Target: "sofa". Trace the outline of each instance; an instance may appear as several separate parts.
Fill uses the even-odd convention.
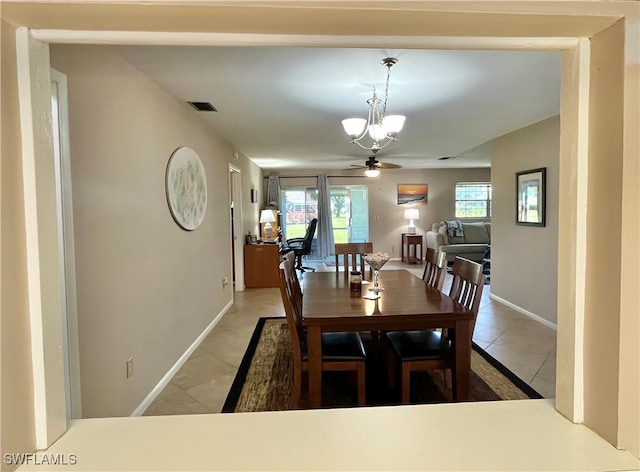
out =
[[[432,230],[426,233],[426,246],[435,250],[447,253],[447,260],[451,262],[458,256],[477,262],[482,263],[484,257],[490,246],[491,240],[491,222],[462,222],[455,219],[450,231],[448,222],[443,221],[432,224]]]

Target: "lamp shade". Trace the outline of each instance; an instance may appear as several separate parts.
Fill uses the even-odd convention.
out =
[[[269,223],[277,221],[272,210],[261,210],[260,221],[260,223]]]
[[[350,118],[342,120],[342,124],[345,131],[351,138],[356,138],[362,134],[367,124],[367,120],[360,118]]]
[[[384,131],[386,135],[394,137],[400,132],[403,127],[406,117],[402,115],[389,115],[384,117],[382,125]]]
[[[418,209],[414,208],[409,208],[404,211],[404,219],[409,220],[418,220],[419,218],[419,213]]]

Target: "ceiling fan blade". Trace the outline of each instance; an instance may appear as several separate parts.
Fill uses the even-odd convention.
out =
[[[358,165],[352,165],[354,164],[350,165],[350,168],[344,170],[355,170],[364,169],[368,168],[366,166]]]
[[[402,167],[401,165],[390,163],[380,162],[376,164],[375,163],[375,167],[379,169],[398,169]]]

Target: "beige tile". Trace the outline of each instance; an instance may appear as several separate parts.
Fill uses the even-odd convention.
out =
[[[199,414],[210,413],[210,409],[201,403],[177,386],[168,384],[142,415],[147,416],[182,415],[187,414]]]
[[[233,378],[230,378],[215,384],[199,385],[187,390],[187,393],[194,398],[200,403],[206,406],[208,409],[207,413],[220,413],[224,404],[233,380]]]
[[[473,341],[479,346],[483,349],[486,350],[491,343],[489,342],[483,341],[479,339],[475,339],[474,337]]]
[[[519,320],[513,318],[510,314],[498,313],[487,311],[480,310],[477,316],[477,322],[484,325],[493,327],[499,329],[503,332],[505,331],[515,323]]]
[[[528,384],[530,384],[530,383],[534,377],[534,375],[529,373],[514,369],[509,369],[509,370],[522,380]]]
[[[540,331],[537,333],[515,328],[520,324],[515,324],[508,329],[494,341],[494,345],[498,345],[508,347],[529,353],[541,355],[545,358],[554,353],[556,349],[556,340],[555,335],[552,337],[548,335],[542,335]]]
[[[533,378],[533,379],[530,383],[531,387],[533,388],[545,398],[555,398],[555,381],[547,379],[538,375]]]
[[[556,375],[556,358],[555,354],[548,357],[543,364],[538,372],[536,376],[544,378],[548,380],[553,380],[555,383]]]
[[[547,357],[546,355],[543,355],[531,353],[494,343],[487,348],[487,352],[511,370],[523,372],[527,374],[535,375],[543,364]]]
[[[480,341],[484,341],[490,344],[496,340],[504,331],[504,329],[493,327],[495,326],[485,325],[479,319],[476,323],[473,334],[473,339],[477,344],[479,340]]]
[[[205,355],[193,358],[190,358],[181,368],[171,380],[172,384],[184,390],[200,385],[207,384],[216,384],[222,378],[230,376],[234,376],[237,369],[236,367],[222,360],[210,355]]]

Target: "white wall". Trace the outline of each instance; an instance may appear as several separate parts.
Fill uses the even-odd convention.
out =
[[[222,287],[222,278],[231,278],[229,191],[229,163],[235,162],[248,171],[247,180],[259,180],[257,168],[240,155],[236,161],[232,146],[204,124],[189,104],[177,102],[123,59],[113,48],[106,46],[51,46],[52,66],[68,76],[71,153],[74,211],[83,417],[125,416],[131,413],[197,337],[232,300],[232,286]],[[208,208],[203,224],[195,231],[184,231],[174,221],[168,208],[165,193],[165,170],[170,155],[179,146],[189,146],[199,154],[205,168],[208,184]],[[126,380],[125,360],[134,358],[134,376]],[[246,224],[251,225],[251,209],[247,209]]]
[[[557,322],[558,192],[559,147],[560,128],[559,116],[556,116],[491,141],[493,203],[491,265],[491,293],[553,323]],[[546,227],[521,226],[515,224],[515,172],[546,167]]]

